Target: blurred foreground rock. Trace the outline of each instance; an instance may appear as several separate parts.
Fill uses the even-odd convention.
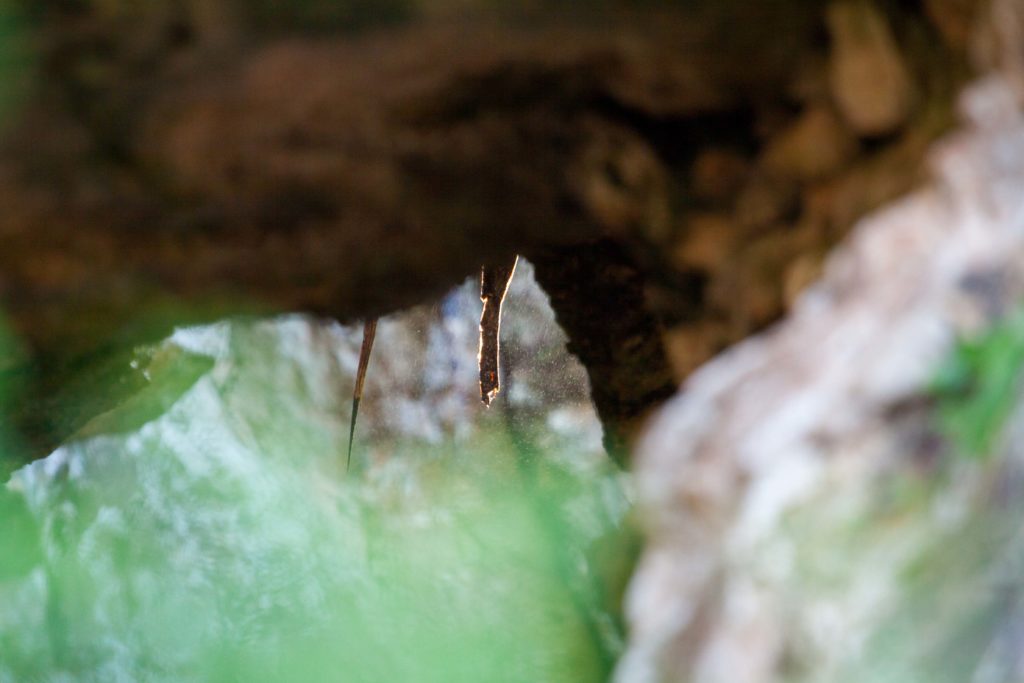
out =
[[[1019,91],[1009,78],[993,77],[972,87],[961,99],[965,128],[933,150],[934,179],[923,189],[862,221],[845,244],[828,259],[823,280],[806,291],[782,324],[735,347],[698,370],[650,428],[639,449],[638,484],[648,543],[629,593],[630,646],[616,673],[618,682],[766,683],[770,681],[1018,681],[1024,677],[1022,660],[1024,609],[1019,600],[1024,554],[1018,523],[1024,507],[1024,447],[1018,414],[988,460],[965,458],[942,430],[931,386],[959,336],[976,335],[1018,312],[1024,293],[1024,122]],[[995,373],[1013,395],[1019,366],[1011,363]]]

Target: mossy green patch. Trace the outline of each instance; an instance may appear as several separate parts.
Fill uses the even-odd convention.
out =
[[[1018,397],[1021,372],[1024,367],[1024,312],[1018,312],[998,323],[975,339],[959,340],[936,374],[931,386],[931,392],[937,400],[937,415],[942,431],[961,454],[978,457],[991,454]]]

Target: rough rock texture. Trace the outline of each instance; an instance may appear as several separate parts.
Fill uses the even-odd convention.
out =
[[[804,293],[784,323],[735,347],[700,369],[655,420],[638,449],[639,497],[649,541],[629,591],[630,646],[616,674],[620,683],[882,680],[1011,681],[1024,676],[1019,657],[1020,608],[998,596],[1005,587],[1019,585],[1020,542],[1015,530],[1020,508],[1021,441],[1013,433],[1003,445],[1001,459],[972,463],[956,458],[938,433],[928,388],[958,335],[977,333],[1018,308],[1024,292],[1024,124],[1019,94],[1010,78],[993,77],[972,87],[960,102],[966,125],[933,152],[934,179],[923,189],[862,221],[848,240],[829,258],[823,279]],[[920,596],[908,597],[910,576],[947,578],[920,584]]]

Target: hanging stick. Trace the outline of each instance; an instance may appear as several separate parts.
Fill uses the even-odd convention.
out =
[[[517,255],[510,266],[483,266],[481,274],[481,297],[483,308],[480,320],[480,334],[478,359],[480,382],[480,397],[485,406],[489,406],[491,401],[500,392],[499,371],[499,344],[501,313],[502,304],[515,270],[518,259]]]
[[[375,337],[377,325],[377,318],[371,318],[365,322],[355,385],[353,393],[346,471],[350,468],[351,461],[354,432],[360,401],[362,396],[366,373]]]

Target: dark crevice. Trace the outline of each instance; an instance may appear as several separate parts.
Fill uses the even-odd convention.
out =
[[[637,108],[628,106],[608,95],[603,95],[588,104],[587,109],[599,113],[609,120],[629,128],[645,141],[664,163],[673,168],[686,168],[699,150],[711,146],[726,147],[747,154],[753,154],[760,147],[755,132],[756,113],[748,104],[721,111],[711,111],[678,116],[657,116]]]
[[[629,440],[642,416],[675,393],[675,384],[661,341],[660,326],[645,306],[645,279],[622,245],[612,240],[605,239],[571,247],[546,249],[525,255],[534,264],[537,281],[548,295],[558,322],[569,338],[568,350],[578,357],[587,370],[593,400],[603,426],[606,451],[621,465],[626,465]]]

